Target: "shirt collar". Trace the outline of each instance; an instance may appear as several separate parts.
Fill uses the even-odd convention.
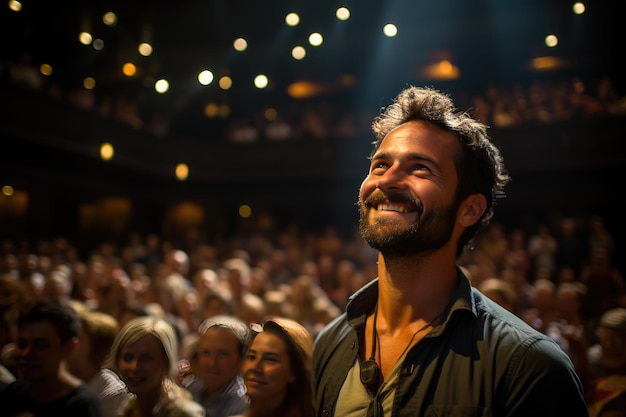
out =
[[[378,298],[378,277],[361,288],[350,297],[346,309],[346,315],[348,320],[351,325],[357,328],[364,326],[368,314],[373,310]],[[442,325],[438,326],[433,330],[432,335],[438,335],[443,331],[453,314],[457,311],[467,311],[477,316],[477,311],[471,283],[461,269],[457,267],[457,280],[454,294],[451,301],[443,314],[444,319]]]

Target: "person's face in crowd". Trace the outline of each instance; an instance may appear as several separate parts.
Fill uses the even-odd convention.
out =
[[[78,346],[78,339],[74,338],[67,342],[63,343],[58,335],[55,327],[49,321],[37,321],[39,322],[26,323],[19,328],[18,333],[16,353],[17,363],[17,376],[22,379],[32,382],[41,381],[52,377],[58,374],[60,363],[66,358],[75,352]]]
[[[449,242],[454,230],[456,213],[458,206],[455,202],[455,193],[457,186],[457,172],[455,163],[460,157],[460,144],[453,134],[422,121],[411,121],[400,126],[387,135],[371,160],[370,170],[360,188],[360,229],[365,240],[373,247],[388,255],[408,255],[416,252],[437,250]]]
[[[284,396],[287,391],[288,386],[294,379],[286,344],[283,339],[274,334],[266,332],[262,332],[255,337],[247,353],[242,366],[242,371],[248,395],[252,401],[275,400]]]
[[[602,349],[602,354],[604,366],[611,372],[623,374],[626,374],[626,336],[625,331],[608,327],[600,327],[598,330],[598,339]]]
[[[557,309],[560,313],[562,317],[570,319],[574,317],[579,314],[580,308],[580,300],[578,294],[572,290],[566,290],[557,291],[555,300],[555,304]]]
[[[221,298],[217,297],[213,297],[205,301],[204,305],[200,308],[202,309],[201,315],[203,320],[212,317],[222,314],[230,314],[230,311],[227,305]]]
[[[155,336],[148,334],[138,339],[136,342],[128,344],[121,349],[118,361],[118,367],[121,377],[126,384],[130,392],[137,394],[141,394],[150,393],[161,390],[162,380],[167,374],[168,366],[161,343]]]
[[[198,377],[202,378],[208,391],[212,393],[219,391],[227,387],[240,372],[243,359],[237,338],[229,331],[215,326],[208,329],[200,338],[198,343],[197,370],[196,372]]]
[[[210,291],[214,290],[218,285],[218,278],[216,273],[212,270],[206,269],[206,270],[199,272],[196,278],[194,283],[197,290],[199,294],[203,295]]]

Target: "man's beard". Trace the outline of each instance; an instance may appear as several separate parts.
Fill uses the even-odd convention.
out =
[[[415,222],[407,226],[400,220],[381,218],[374,220],[371,224],[367,217],[371,210],[375,210],[371,204],[359,205],[360,218],[359,229],[362,237],[371,247],[379,251],[386,257],[407,257],[422,253],[431,253],[443,247],[451,238],[454,226],[458,205],[456,202],[439,214],[432,212],[424,214],[421,204]]]

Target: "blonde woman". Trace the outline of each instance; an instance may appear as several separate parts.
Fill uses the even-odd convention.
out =
[[[119,414],[120,417],[205,417],[205,411],[201,405],[193,401],[189,392],[175,383],[178,370],[178,341],[173,327],[165,320],[150,316],[133,318],[126,323],[114,341],[108,360],[107,367],[118,373],[134,396],[124,404]]]

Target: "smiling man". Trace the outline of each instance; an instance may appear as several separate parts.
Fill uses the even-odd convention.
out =
[[[361,234],[368,244],[379,251],[378,277],[351,297],[344,314],[333,321],[320,333],[315,343],[313,363],[314,407],[316,416],[427,416],[431,415],[522,416],[588,416],[580,382],[567,355],[551,339],[536,331],[477,291],[457,265],[457,260],[476,233],[490,222],[496,196],[501,196],[509,179],[499,151],[488,138],[486,126],[457,110],[449,97],[433,89],[408,87],[372,122],[376,138],[369,171],[361,186],[359,196]]]

